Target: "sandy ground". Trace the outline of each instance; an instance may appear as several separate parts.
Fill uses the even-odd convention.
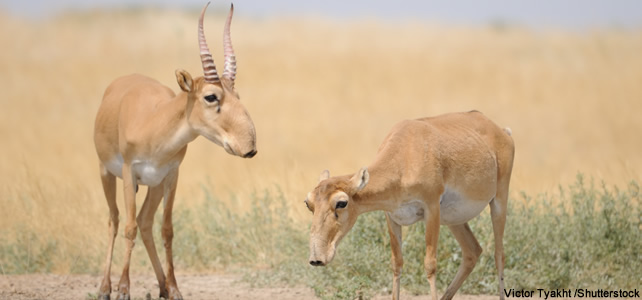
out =
[[[0,299],[39,299],[58,300],[81,299],[92,299],[90,295],[95,296],[102,278],[98,276],[82,275],[39,275],[32,275],[0,276]],[[315,299],[312,289],[302,288],[272,287],[268,288],[253,288],[239,281],[240,277],[233,275],[178,275],[177,277],[182,295],[186,299],[284,299],[288,300],[301,299]],[[131,280],[131,299],[147,299],[147,294],[150,294],[152,299],[157,299],[159,291],[157,281],[153,275],[132,275]],[[116,289],[119,277],[112,275],[112,299],[117,296]]]
[[[201,300],[226,299],[249,300],[260,299],[283,300],[306,299],[317,299],[311,289],[303,287],[280,287],[252,288],[247,283],[239,282],[239,275],[219,274],[209,274],[207,275],[178,275],[179,287],[185,299]],[[6,276],[0,275],[0,299],[25,300],[41,299],[54,300],[89,299],[96,295],[101,278],[97,276],[83,275],[37,275],[18,275]],[[146,299],[149,293],[154,300],[158,295],[158,287],[154,276],[136,275],[131,278],[132,290],[132,300]],[[462,295],[454,298],[461,300],[483,300],[496,299],[496,296],[472,296]],[[419,300],[430,299],[428,295],[418,296],[404,294],[401,299]],[[113,290],[116,291],[118,276],[112,276]],[[374,298],[378,300],[391,299],[391,295],[381,295]],[[112,293],[112,299],[116,297],[116,292]]]

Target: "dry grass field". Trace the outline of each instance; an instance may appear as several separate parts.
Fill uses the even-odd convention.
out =
[[[176,207],[191,207],[203,201],[205,189],[238,210],[248,209],[250,195],[268,190],[282,192],[291,209],[289,213],[305,227],[307,213],[302,201],[324,168],[335,174],[352,173],[371,161],[381,140],[395,123],[403,119],[435,115],[453,111],[480,110],[501,126],[511,127],[517,148],[511,192],[555,192],[557,186],[572,183],[578,171],[611,184],[625,185],[631,180],[642,181],[642,31],[541,32],[515,27],[458,28],[416,23],[385,23],[370,21],[336,21],[291,19],[253,20],[237,18],[231,30],[239,66],[237,88],[256,125],[259,155],[249,161],[229,156],[224,150],[201,138],[192,144],[182,166]],[[116,77],[135,72],[152,76],[177,91],[173,70],[183,68],[194,74],[201,74],[196,35],[197,13],[157,11],[149,10],[71,14],[39,21],[28,21],[0,13],[0,168],[0,227],[7,238],[22,229],[37,233],[39,237],[55,237],[61,253],[75,253],[79,250],[103,253],[107,238],[107,207],[102,193],[92,135],[95,114],[106,86]],[[218,65],[222,65],[222,15],[218,11],[207,16],[205,31]],[[74,255],[51,257],[52,270],[61,274],[74,269]]]

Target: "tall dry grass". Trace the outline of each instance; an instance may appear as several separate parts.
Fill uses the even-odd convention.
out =
[[[249,195],[255,191],[281,190],[291,207],[296,220],[308,216],[301,201],[315,184],[320,170],[329,169],[333,175],[349,173],[370,162],[380,142],[394,123],[404,119],[475,109],[483,112],[501,126],[511,126],[517,149],[511,191],[542,192],[573,181],[578,170],[614,185],[642,179],[641,133],[642,121],[642,32],[609,30],[597,32],[536,32],[519,28],[455,28],[415,23],[389,24],[370,21],[336,22],[296,19],[251,20],[235,18],[232,33],[239,64],[237,87],[256,124],[259,154],[251,160],[236,159],[202,138],[191,144],[180,174],[177,206],[188,207],[204,200],[203,185],[218,198],[228,199],[233,209],[247,209]],[[173,70],[179,67],[200,75],[196,35],[196,14],[161,11],[122,11],[72,14],[41,21],[29,21],[2,14],[0,18],[0,134],[0,227],[9,238],[17,238],[22,228],[41,237],[57,237],[58,246],[65,255],[53,259],[55,272],[77,271],[79,251],[103,253],[107,237],[107,208],[102,195],[92,137],[93,120],[105,87],[118,76],[134,72],[146,74],[177,90]],[[206,21],[206,33],[218,63],[222,64],[222,15],[212,13]]]

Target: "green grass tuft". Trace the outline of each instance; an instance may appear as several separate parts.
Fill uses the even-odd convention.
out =
[[[558,196],[544,194],[533,197],[522,195],[523,201],[510,201],[504,243],[506,259],[505,276],[506,288],[525,289],[591,288],[622,289],[637,287],[641,279],[642,261],[642,244],[639,184],[632,182],[626,190],[586,183],[582,176],[578,176],[576,183],[566,188],[560,188]],[[313,288],[318,295],[325,299],[341,299],[368,298],[377,293],[387,293],[391,290],[392,274],[390,267],[390,244],[383,212],[363,214],[338,248],[335,260],[326,268],[313,268],[307,265],[307,241],[301,242],[297,256],[273,266],[270,270],[248,273],[247,280],[251,282],[271,284],[277,283],[304,284]],[[489,212],[484,213],[468,223],[484,250],[477,265],[459,291],[471,294],[498,294],[498,285],[494,259],[494,242]],[[422,266],[425,249],[423,224],[419,223],[404,229],[402,288],[416,294],[428,294],[430,289]],[[454,277],[461,260],[461,250],[447,227],[441,227],[438,251],[438,287],[443,291]]]
[[[334,261],[325,268],[312,267],[307,263],[309,225],[301,225],[288,216],[290,202],[281,195],[257,194],[253,196],[251,209],[244,213],[235,213],[205,189],[206,198],[202,205],[192,209],[177,208],[174,214],[174,255],[177,269],[198,271],[231,270],[241,271],[245,281],[257,286],[275,285],[305,285],[311,287],[322,299],[344,299],[369,298],[376,294],[389,293],[391,289],[392,273],[390,269],[390,243],[383,212],[373,212],[361,216],[352,230],[340,244]],[[637,288],[642,277],[642,218],[638,183],[633,182],[625,189],[588,182],[579,174],[576,183],[553,194],[521,195],[521,199],[510,199],[504,243],[506,258],[505,274],[506,288],[527,289],[589,288],[620,289]],[[59,255],[74,255],[75,267],[70,271],[78,273],[94,272],[101,269],[104,253],[88,253],[80,250],[66,253],[56,240],[40,237],[25,227],[16,227],[0,233],[0,269],[3,274],[50,272],[53,267],[50,258]],[[484,251],[475,269],[459,291],[471,294],[499,294],[493,253],[494,243],[489,212],[484,212],[469,223]],[[415,294],[427,294],[429,289],[423,266],[425,248],[423,223],[403,228],[404,269],[402,275],[402,288]],[[461,260],[460,248],[446,227],[441,227],[439,240],[437,281],[442,292],[454,277]],[[137,243],[134,264],[150,267],[141,243]],[[157,248],[163,258],[162,239],[156,238]],[[157,219],[155,236],[160,237],[160,212]]]

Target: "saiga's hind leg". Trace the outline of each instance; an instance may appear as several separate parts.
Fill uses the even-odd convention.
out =
[[[495,246],[495,251],[494,255],[496,267],[498,274],[499,289],[500,299],[504,300],[504,275],[503,273],[505,261],[503,246],[503,236],[505,227],[507,212],[508,182],[504,187],[499,187],[496,197],[492,200],[490,204]]]
[[[508,195],[515,151],[512,140],[506,145],[509,147],[504,147],[497,153],[498,171],[497,192],[495,197],[490,204],[491,214],[495,243],[495,262],[498,273],[499,291],[500,299],[503,300],[505,295],[504,274],[503,275],[505,261],[505,257],[503,247],[503,237],[506,221],[508,205]],[[510,136],[510,130],[504,129]]]
[[[111,292],[111,282],[110,278],[112,257],[113,253],[113,248],[118,229],[119,217],[119,213],[116,201],[116,178],[113,174],[109,173],[103,164],[101,162],[100,167],[101,179],[105,197],[109,208],[109,219],[108,223],[109,227],[109,245],[107,251],[107,255],[105,263],[103,278],[99,291],[99,298],[102,300],[109,300]]]
[[[474,268],[482,251],[482,249],[467,223],[464,224],[448,226],[462,249],[462,261],[456,274],[453,280],[442,297],[442,300],[448,299],[452,299],[457,291]]]

